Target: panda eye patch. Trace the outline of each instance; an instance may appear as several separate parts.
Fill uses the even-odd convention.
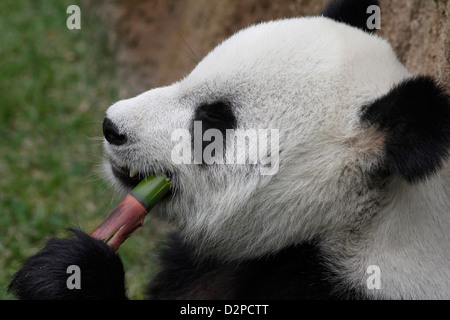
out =
[[[195,111],[193,121],[202,121],[202,133],[209,129],[218,129],[224,136],[227,129],[236,129],[237,122],[231,105],[229,102],[222,101],[218,101],[210,104],[203,104],[198,106]]]
[[[210,142],[202,140],[206,131],[210,129],[215,129],[221,132],[222,136],[225,137],[227,129],[236,129],[237,125],[237,121],[233,111],[232,105],[228,102],[224,101],[220,101],[212,103],[199,105],[195,110],[192,123],[190,128],[195,157],[201,158],[201,161],[196,163],[201,163],[206,164],[202,156],[205,149]],[[200,124],[201,124],[201,138],[200,136],[201,144],[201,153],[199,154],[195,153],[196,139],[196,132],[199,132],[194,128]],[[226,144],[223,138],[223,151],[225,151]],[[211,156],[216,156],[215,151],[213,151]]]

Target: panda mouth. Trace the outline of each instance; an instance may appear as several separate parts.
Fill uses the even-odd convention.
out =
[[[141,181],[145,178],[145,176],[123,164],[117,162],[111,159],[110,158],[110,163],[113,175],[123,184],[128,187],[133,188]]]
[[[124,185],[127,187],[132,188],[136,187],[141,181],[152,174],[158,173],[162,173],[166,175],[170,182],[172,174],[166,171],[162,172],[156,172],[142,173],[129,167],[126,165],[112,159],[110,159],[110,163],[113,175]]]

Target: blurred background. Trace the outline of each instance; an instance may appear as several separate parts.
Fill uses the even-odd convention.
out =
[[[89,232],[95,228],[120,200],[101,174],[102,150],[102,134],[101,125],[106,109],[117,100],[130,97],[157,86],[167,85],[187,75],[202,57],[223,40],[236,31],[251,24],[272,19],[317,14],[329,0],[183,0],[113,1],[37,0],[31,1],[1,0],[0,5],[0,250],[0,299],[14,299],[5,293],[9,281],[24,259],[36,253],[52,237],[67,237],[65,228],[75,226]],[[450,88],[450,0],[409,0],[381,1],[381,29],[376,32],[390,41],[401,60],[413,74],[428,74],[434,76]],[[119,249],[126,271],[129,296],[134,299],[144,299],[146,285],[157,270],[154,253],[161,247],[168,226],[148,216],[144,228],[139,231]],[[65,24],[70,14],[65,12],[69,5],[78,5],[81,10],[81,30],[69,30]]]

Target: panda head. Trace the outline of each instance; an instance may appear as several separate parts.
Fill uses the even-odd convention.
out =
[[[319,16],[272,21],[251,26],[237,33],[216,47],[183,79],[169,86],[149,90],[133,98],[117,102],[108,109],[104,124],[106,154],[105,169],[111,180],[121,191],[128,192],[143,176],[163,172],[169,176],[175,187],[171,196],[157,206],[152,213],[171,221],[200,255],[210,255],[227,260],[252,258],[275,252],[287,246],[314,239],[330,237],[334,234],[358,230],[368,223],[384,203],[386,181],[396,176],[410,183],[417,183],[435,173],[441,166],[450,148],[449,116],[449,101],[442,88],[428,77],[413,77],[398,60],[390,45],[366,28],[366,8],[377,1],[333,1]],[[248,148],[241,154],[237,147],[238,135],[248,133],[242,145]],[[211,155],[213,163],[195,157]]]

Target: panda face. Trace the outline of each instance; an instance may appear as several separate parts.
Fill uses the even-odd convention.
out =
[[[392,87],[411,76],[397,59],[388,43],[378,37],[324,17],[312,17],[274,21],[253,26],[239,32],[221,44],[208,54],[186,78],[169,86],[150,90],[136,97],[115,103],[107,111],[108,126],[112,127],[116,137],[105,140],[106,159],[104,167],[113,184],[126,193],[142,178],[153,173],[166,173],[175,185],[172,195],[156,207],[152,213],[171,221],[202,255],[212,255],[224,259],[245,259],[271,253],[292,244],[346,230],[356,229],[371,217],[383,200],[382,181],[374,178],[372,174],[384,157],[385,134],[360,119],[365,107],[388,92]],[[202,134],[207,128],[217,129],[225,135],[227,130],[252,129],[278,130],[277,152],[271,155],[277,170],[268,175],[261,174],[263,164],[259,161],[255,164],[182,164],[173,162],[174,134],[178,130],[193,133],[194,121],[202,121]],[[231,150],[225,140],[225,154]]]

